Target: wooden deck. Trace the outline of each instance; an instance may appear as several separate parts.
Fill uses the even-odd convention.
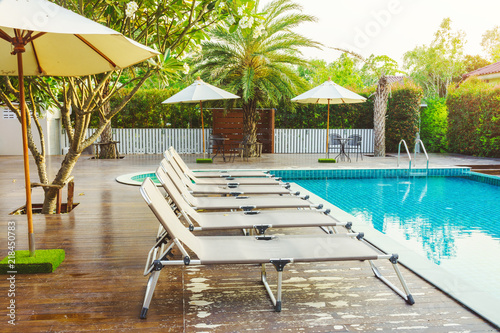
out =
[[[367,262],[296,264],[287,265],[284,273],[283,312],[275,313],[259,278],[259,266],[216,266],[163,268],[146,321],[139,319],[147,278],[142,275],[148,250],[154,244],[157,228],[156,219],[143,201],[138,188],[117,183],[114,178],[120,174],[152,170],[159,164],[160,156],[128,156],[122,160],[91,160],[87,157],[82,157],[73,173],[75,177],[75,201],[81,204],[70,214],[44,216],[34,215],[37,248],[41,249],[60,248],[66,250],[66,259],[53,274],[16,275],[16,326],[10,326],[6,314],[8,284],[4,276],[0,281],[1,299],[1,314],[0,331],[5,332],[40,332],[99,331],[124,332],[148,329],[152,332],[219,332],[268,331],[311,332],[376,331],[477,332],[496,331],[493,327],[403,267],[402,272],[417,303],[411,307],[373,276]],[[1,186],[0,213],[0,240],[2,257],[6,255],[7,223],[12,220],[16,222],[17,249],[27,249],[26,217],[6,215],[24,203],[22,162],[20,157],[0,157],[0,182]],[[395,275],[389,264],[382,261],[379,265],[386,276],[394,281]],[[60,157],[55,157],[50,160],[54,170],[60,165]],[[41,202],[41,190],[36,190],[33,202]],[[269,279],[274,282],[274,269],[269,269]],[[34,167],[32,173],[36,181],[36,173]]]

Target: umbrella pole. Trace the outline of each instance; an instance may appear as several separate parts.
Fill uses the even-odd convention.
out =
[[[327,121],[327,127],[326,144],[326,158],[329,158],[329,122],[330,104],[330,99],[328,99],[328,104]]]
[[[205,152],[205,142],[204,125],[203,112],[202,105],[202,101],[200,101],[201,118],[202,126],[202,132],[203,150],[203,157],[204,159],[206,155]]]
[[[25,175],[26,199],[26,213],[28,222],[29,252],[30,256],[35,256],[35,242],[33,226],[31,192],[31,188],[29,166],[28,144],[27,141],[27,119],[25,105],[24,79],[23,74],[23,67],[22,54],[24,51],[24,45],[21,52],[18,48],[17,52],[19,91],[19,96],[21,119],[22,126],[23,146],[24,167]]]

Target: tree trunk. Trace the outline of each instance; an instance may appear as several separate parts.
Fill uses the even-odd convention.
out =
[[[73,169],[80,155],[80,154],[73,151],[71,147],[69,151],[65,157],[57,174],[52,183],[54,185],[63,185],[70,176]],[[49,214],[54,213],[56,207],[56,203],[58,188],[51,188],[46,192],[45,196],[42,210],[42,214]]]
[[[100,148],[99,159],[113,159],[117,158],[115,150],[113,144],[108,144],[106,145],[101,145]],[[111,124],[110,122],[106,124],[104,129],[100,136],[100,142],[104,143],[113,141]],[[108,115],[111,111],[111,105],[108,100],[103,106],[103,110],[104,115]],[[110,84],[106,83],[103,88],[102,96],[103,100],[109,93],[109,85]],[[102,127],[107,121],[100,116],[99,121]]]
[[[250,102],[247,104],[243,104],[242,109],[243,107],[243,136],[248,138],[249,148],[245,153],[248,154],[248,157],[256,156],[256,147],[255,143],[257,142],[257,112],[254,103]]]
[[[110,144],[106,145],[100,145],[100,149],[99,158],[102,159],[113,159],[117,158],[115,150],[114,145]],[[103,131],[100,136],[100,142],[109,142],[113,140],[112,133],[111,123],[109,122],[105,127]],[[100,125],[102,126],[103,125],[102,120],[100,120]]]
[[[386,75],[382,75],[379,80],[376,91],[374,102],[374,157],[385,157],[385,122],[389,89]]]

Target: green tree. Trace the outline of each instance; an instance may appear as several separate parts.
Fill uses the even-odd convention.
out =
[[[234,0],[230,1],[212,0],[188,1],[166,0],[145,0],[140,2],[103,0],[90,1],[72,0],[58,0],[57,3],[82,15],[108,26],[141,43],[157,49],[163,55],[157,58],[125,70],[111,71],[104,74],[81,77],[57,78],[28,78],[28,91],[34,96],[38,92],[49,98],[61,111],[63,122],[70,144],[68,153],[64,158],[60,168],[52,181],[47,177],[44,143],[38,148],[33,138],[33,133],[28,125],[28,134],[29,148],[36,162],[41,183],[62,186],[70,176],[73,169],[83,150],[92,144],[108,126],[111,120],[128,102],[141,86],[153,75],[160,75],[167,80],[172,79],[183,67],[182,57],[196,48],[206,36],[206,29],[230,18],[237,21],[245,12],[239,8],[244,8],[252,0]],[[0,87],[0,100],[7,104],[20,118],[19,108],[12,102],[18,98],[15,79],[7,76]],[[43,213],[52,213],[55,209],[57,188],[44,188],[45,193]],[[93,113],[99,115],[100,123],[90,138],[85,137]],[[130,88],[127,94],[121,95],[121,100],[113,106],[109,103],[112,96],[125,87]],[[30,107],[33,120],[37,107],[34,97]],[[37,126],[39,134],[42,127]]]
[[[463,60],[464,66],[464,73],[468,73],[480,68],[484,67],[492,63],[478,55],[473,56],[471,55],[466,55]]]
[[[409,70],[411,77],[424,88],[424,93],[426,97],[433,97],[437,96],[444,97],[447,95],[447,89],[450,83],[454,80],[459,81],[464,71],[463,54],[463,50],[465,42],[465,33],[462,31],[453,31],[451,27],[451,19],[445,18],[434,35],[433,41],[428,45],[419,46],[412,50],[404,53],[404,67]]]
[[[307,80],[310,84],[311,88],[319,85],[325,82],[329,79],[342,86],[349,87],[353,89],[358,89],[363,87],[363,82],[358,68],[357,67],[358,59],[351,57],[346,53],[343,53],[338,59],[330,63],[326,63],[324,60],[311,60],[307,66],[299,66],[299,75]]]
[[[398,63],[393,59],[385,55],[376,56],[372,54],[364,63],[361,69],[361,75],[365,86],[369,86],[377,84],[382,74],[387,76],[391,75],[406,74],[402,71],[398,68]]]
[[[446,152],[448,147],[447,137],[448,119],[447,121],[448,111],[445,98],[436,97],[425,100],[427,107],[421,109],[420,114],[420,136],[422,139],[428,152],[435,152],[439,153]]]
[[[486,31],[483,35],[481,45],[492,61],[495,62],[500,61],[500,26],[496,26],[491,29]]]
[[[365,78],[374,81],[377,77],[377,87],[374,96],[373,124],[374,132],[374,156],[379,157],[384,157],[386,150],[385,140],[386,138],[386,132],[385,127],[389,89],[390,85],[387,78],[387,75],[393,75],[400,72],[397,68],[397,62],[385,55],[379,56],[372,55],[367,59],[352,51],[339,48],[332,48],[343,52],[348,53],[361,60],[364,64],[363,70],[365,74]]]
[[[211,31],[210,39],[202,44],[203,48],[203,57],[196,68],[205,80],[224,87],[242,97],[240,102],[243,108],[244,120],[244,134],[248,136],[250,142],[256,142],[257,108],[271,104],[277,104],[280,98],[291,98],[301,89],[305,90],[307,86],[305,81],[298,74],[294,67],[308,64],[301,56],[299,48],[304,47],[314,47],[320,45],[292,30],[304,22],[313,22],[316,18],[302,13],[302,7],[288,0],[275,0],[265,6],[260,15],[256,5],[252,9],[251,16],[245,16],[240,20],[236,29],[220,26]]]

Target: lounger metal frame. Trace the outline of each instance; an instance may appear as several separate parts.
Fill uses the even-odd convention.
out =
[[[141,308],[140,318],[145,320],[158,279],[161,271],[165,266],[194,265],[198,265],[207,264],[198,259],[192,259],[188,252],[179,239],[170,237],[166,231],[162,235],[161,239],[157,239],[156,243],[149,252],[147,264],[144,275],[150,274],[148,281],[142,309]],[[377,260],[385,259],[390,261],[402,286],[404,291],[402,291],[384,277],[376,267],[371,259],[368,260],[375,275],[379,279],[404,299],[407,303],[411,305],[415,303],[407,285],[398,267],[398,258],[397,254],[386,254],[364,240],[363,233],[350,233],[345,236],[356,237],[359,241],[364,243],[378,253],[376,257]],[[261,280],[271,300],[276,312],[280,312],[282,308],[282,274],[286,265],[294,262],[294,258],[273,258],[268,261],[274,266],[277,272],[277,290],[275,296],[267,280],[267,275],[265,267],[265,263],[261,263]],[[175,247],[181,252],[183,260],[168,260],[169,252]],[[141,193],[148,204],[151,208],[152,201],[141,185]],[[257,237],[273,237],[271,236],[254,236]],[[332,235],[327,237],[341,236],[339,235]],[[153,184],[149,178],[144,181],[149,181]],[[161,246],[161,250],[156,249]]]

